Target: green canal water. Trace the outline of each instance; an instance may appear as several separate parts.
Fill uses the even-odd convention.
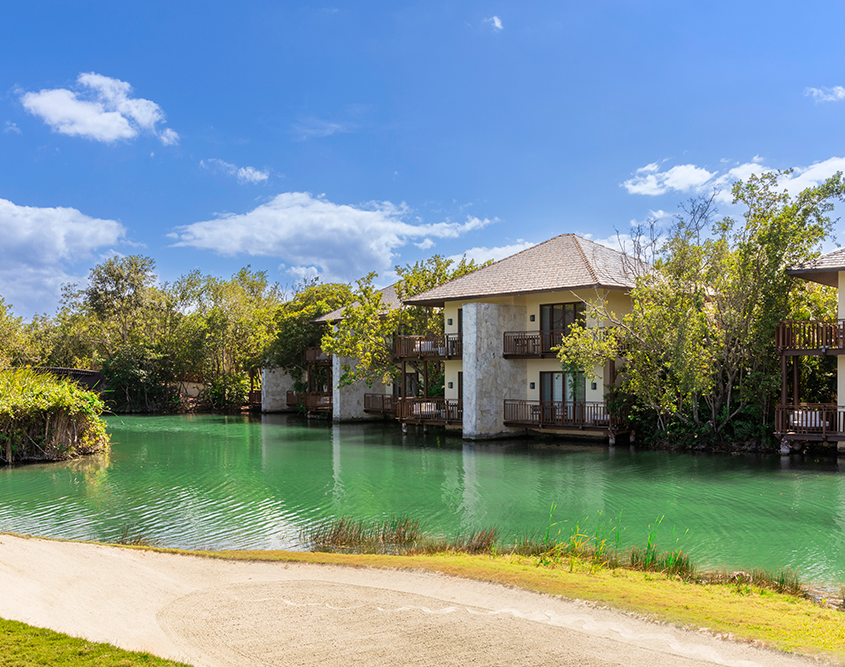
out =
[[[818,462],[789,457],[691,455],[531,440],[464,443],[459,438],[436,433],[403,435],[395,423],[350,425],[307,422],[294,417],[158,416],[109,418],[113,446],[107,454],[66,463],[0,468],[0,531],[110,542],[128,529],[162,545],[181,548],[250,549],[301,548],[301,527],[335,516],[369,520],[401,515],[418,519],[428,531],[448,536],[496,525],[505,541],[542,536],[549,526],[550,508],[555,505],[551,535],[566,537],[576,525],[593,533],[599,521],[621,533],[622,547],[644,543],[653,531],[661,547],[681,546],[702,566],[795,568],[805,580],[826,584],[845,582],[845,467],[834,460]]]

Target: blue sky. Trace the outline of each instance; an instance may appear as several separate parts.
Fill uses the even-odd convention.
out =
[[[760,170],[795,168],[790,189],[812,185],[845,168],[842,128],[845,111],[844,5],[840,3],[724,2],[367,2],[349,3],[241,2],[31,2],[5,5],[0,51],[0,294],[21,317],[54,310],[62,283],[82,280],[91,266],[114,253],[151,255],[163,281],[194,269],[226,277],[248,263],[283,285],[317,273],[326,280],[353,280],[373,269],[387,285],[392,267],[436,254],[498,258],[566,231],[611,240],[634,221],[671,214],[688,197],[721,185],[721,213],[733,213],[727,194],[732,180]]]

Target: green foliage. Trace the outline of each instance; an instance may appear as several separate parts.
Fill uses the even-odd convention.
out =
[[[599,302],[590,305],[587,320],[607,322],[615,327],[608,334],[608,346],[594,340],[582,329],[573,331],[561,347],[560,360],[588,369],[614,355],[614,348],[623,350],[626,361],[623,388],[637,403],[635,413],[655,419],[654,437],[662,440],[717,441],[770,436],[774,401],[780,382],[780,369],[774,345],[778,321],[805,314],[830,316],[833,304],[831,292],[807,286],[784,273],[787,268],[817,256],[819,244],[831,232],[832,199],[845,196],[845,184],[838,173],[819,187],[807,189],[794,198],[778,189],[778,175],[770,173],[734,184],[734,203],[746,206],[741,225],[728,217],[713,223],[713,196],[692,201],[676,219],[664,243],[658,243],[652,226],[650,238],[641,229],[635,246],[640,250],[631,267],[646,267],[644,260],[653,259],[652,269],[640,271],[631,294],[632,312],[619,316]],[[831,369],[816,369],[828,373],[822,384],[829,386]]]
[[[378,274],[372,273],[357,281],[353,303],[344,309],[343,318],[333,330],[326,333],[322,340],[322,348],[328,353],[357,360],[355,366],[344,366],[344,378],[336,378],[342,385],[362,380],[370,384],[377,382],[391,383],[398,373],[393,358],[395,335],[442,335],[443,329],[442,308],[412,306],[390,309],[384,301],[381,292],[372,285]],[[400,279],[395,285],[396,294],[401,301],[412,297],[492,263],[479,264],[464,257],[457,264],[436,254],[429,259],[394,269]]]
[[[51,374],[30,369],[0,370],[0,453],[5,454],[4,460],[38,459],[57,460],[93,452],[107,445],[108,441],[105,424],[101,417],[105,405],[95,393],[82,389],[73,382],[57,378]]]
[[[117,412],[168,412],[176,410],[179,406],[177,379],[174,375],[170,361],[167,357],[141,346],[128,345],[119,349],[114,355],[103,362],[102,371],[108,390],[106,396],[112,409]]]
[[[320,284],[315,281],[298,290],[292,299],[280,305],[275,314],[276,334],[268,349],[267,362],[269,366],[281,368],[296,380],[301,380],[304,371],[303,350],[309,347],[319,347],[326,325],[313,323],[313,320],[352,303],[354,299],[350,285],[337,283]]]
[[[249,380],[243,374],[231,373],[226,373],[213,376],[206,384],[206,395],[212,407],[218,410],[224,410],[240,409],[247,401],[250,388]]]

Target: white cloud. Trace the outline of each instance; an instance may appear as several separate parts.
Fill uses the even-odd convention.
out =
[[[652,163],[638,169],[634,177],[621,184],[629,193],[655,196],[670,193],[694,194],[718,189],[717,201],[722,204],[730,204],[732,200],[731,187],[737,180],[746,180],[753,174],[759,175],[776,170],[764,164],[764,159],[755,155],[749,162],[736,164],[732,167],[721,172],[711,172],[704,168],[689,164],[677,166],[661,172],[658,163]],[[783,175],[779,180],[779,186],[793,194],[797,194],[807,188],[816,186],[839,171],[845,171],[845,158],[833,157],[806,167],[795,167],[791,174]]]
[[[4,132],[10,132],[18,134],[22,134],[22,132],[16,124],[12,122],[7,120],[5,124]]]
[[[514,244],[489,248],[487,247],[473,247],[460,254],[449,256],[448,259],[458,262],[465,256],[469,260],[474,260],[479,263],[485,262],[489,260],[498,261],[522,251],[535,245],[535,243],[525,241],[520,239]]]
[[[267,181],[269,177],[269,170],[261,171],[250,166],[242,167],[237,167],[236,165],[217,159],[213,158],[206,161],[201,159],[200,166],[207,168],[215,168],[228,174],[236,176],[240,183],[257,183]]]
[[[4,239],[0,252],[0,295],[15,305],[17,313],[27,316],[39,311],[51,310],[57,301],[60,285],[72,279],[68,272],[75,263],[89,259],[94,251],[122,242],[126,230],[119,222],[89,217],[76,209],[63,207],[49,208],[19,206],[8,200],[0,199],[0,238]]]
[[[483,19],[483,24],[489,25],[496,32],[502,31],[503,27],[502,22],[498,16],[493,16],[488,18]]]
[[[421,250],[425,250],[429,249],[435,245],[435,244],[431,239],[427,238],[422,241],[422,242],[413,244]]]
[[[836,86],[831,88],[817,88],[809,87],[805,89],[804,94],[806,96],[812,96],[816,102],[828,102],[845,100],[845,87],[840,86]]]
[[[24,93],[20,98],[24,108],[32,114],[41,118],[55,131],[70,136],[78,136],[107,143],[135,138],[141,132],[157,135],[164,145],[178,144],[179,135],[169,127],[159,132],[158,125],[164,122],[165,116],[160,106],[149,100],[131,97],[132,87],[128,82],[93,73],[80,73],[77,79],[78,91],[59,88]]]
[[[468,232],[483,228],[495,221],[469,216],[463,224],[449,221],[429,224],[412,224],[405,221],[409,210],[403,205],[397,206],[389,202],[372,202],[364,206],[339,205],[311,193],[282,193],[246,214],[230,214],[178,228],[171,236],[177,240],[174,245],[208,249],[226,255],[242,254],[278,257],[297,267],[316,267],[323,279],[355,279],[373,270],[379,271],[392,266],[398,249],[419,239],[432,238],[456,238]]]
[[[675,166],[664,172],[660,172],[658,163],[651,163],[637,170],[635,176],[622,184],[630,194],[660,195],[672,190],[683,192],[696,191],[709,182],[715,174],[710,172],[705,169],[688,164]]]

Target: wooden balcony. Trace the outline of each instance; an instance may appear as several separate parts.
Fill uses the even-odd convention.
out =
[[[775,432],[778,437],[790,440],[803,440],[830,441],[834,442],[845,441],[845,406],[838,406],[834,404],[801,404],[777,406],[775,416]]]
[[[827,321],[805,320],[807,321],[784,321],[779,324],[776,331],[776,346],[783,353],[789,355],[828,354],[845,354],[845,320]]]
[[[397,415],[400,421],[406,423],[429,424],[436,424],[440,425],[457,424],[461,425],[463,417],[462,404],[458,399],[447,399],[440,397],[430,397],[426,398],[406,398],[397,400]]]
[[[290,390],[286,392],[286,405],[289,407],[295,407],[299,405],[304,403],[304,393],[300,392],[290,391]]]
[[[332,356],[327,354],[319,347],[311,347],[305,348],[304,353],[305,363],[308,365],[330,365],[332,362]]]
[[[377,414],[392,415],[396,415],[396,399],[393,395],[387,394],[364,394],[364,412]]]
[[[303,406],[306,412],[332,412],[332,392],[300,392],[288,391],[286,395],[286,403],[288,407],[292,407]]]
[[[539,330],[524,332],[504,332],[503,354],[505,358],[549,358],[556,356],[556,352],[551,349],[559,346],[562,338],[565,334],[565,330]]]
[[[462,357],[462,339],[460,334],[447,334],[443,336],[397,336],[396,356],[401,359],[450,359]]]
[[[539,427],[574,428],[585,430],[614,430],[627,426],[627,420],[609,413],[605,402],[504,400],[504,424],[509,425],[519,425]]]

